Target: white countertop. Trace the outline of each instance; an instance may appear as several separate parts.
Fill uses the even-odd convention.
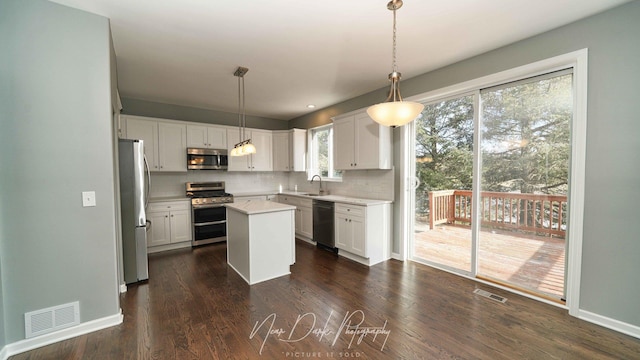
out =
[[[367,206],[386,204],[391,204],[393,201],[385,200],[357,198],[356,198],[339,195],[332,195],[316,196],[303,192],[287,191],[283,191],[281,194],[292,196],[295,196],[303,198],[307,198],[338,203],[343,203],[356,205]]]
[[[169,196],[165,197],[159,197],[149,198],[149,202],[151,203],[156,202],[175,201],[190,201],[190,199],[185,196]]]
[[[279,193],[277,189],[275,190],[271,190],[251,191],[236,191],[230,193],[235,197],[250,196],[275,195]]]
[[[228,203],[224,205],[229,209],[237,211],[248,215],[252,215],[256,214],[273,212],[294,210],[297,208],[291,205],[283,204],[271,201],[242,201],[240,202]]]
[[[273,195],[280,194],[309,199],[314,199],[339,203],[343,203],[357,205],[368,206],[393,203],[392,201],[386,200],[356,198],[340,195],[333,195],[317,196],[311,195],[307,192],[300,192],[285,190],[281,192],[277,190],[263,190],[261,191],[253,191],[233,192],[233,195],[238,197],[245,196]],[[179,201],[189,201],[190,199],[184,196],[169,196],[165,197],[160,197],[150,198],[148,202]]]

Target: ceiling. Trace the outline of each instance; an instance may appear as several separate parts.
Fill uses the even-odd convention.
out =
[[[51,0],[58,3],[110,18],[117,63],[119,92],[124,97],[237,113],[238,101],[238,79],[232,75],[238,66],[248,67],[249,71],[245,77],[247,114],[277,119],[288,120],[313,111],[305,106],[315,104],[318,109],[388,86],[387,74],[391,72],[392,14],[386,7],[387,0],[143,0]],[[397,12],[397,47],[398,69],[406,79],[552,29],[630,1],[626,0],[449,0],[445,1],[405,0],[404,6]]]

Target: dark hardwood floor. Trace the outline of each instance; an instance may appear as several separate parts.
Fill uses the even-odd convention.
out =
[[[506,292],[412,262],[389,261],[369,268],[298,241],[297,260],[290,275],[251,286],[247,285],[226,263],[226,246],[222,244],[150,255],[150,282],[130,287],[121,299],[124,316],[123,324],[14,356],[13,360],[34,359],[278,359],[321,358],[398,359],[640,359],[640,340],[570,317],[565,310]],[[478,287],[509,298],[505,305],[474,294]]]

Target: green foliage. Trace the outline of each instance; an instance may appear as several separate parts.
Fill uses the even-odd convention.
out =
[[[421,116],[416,122],[416,165],[417,175],[421,182],[420,188],[427,191],[450,189],[471,189],[472,183],[473,137],[473,96],[466,96],[426,106]]]
[[[570,145],[570,122],[572,115],[572,75],[568,74],[482,92],[481,98],[482,126],[481,131],[482,191],[492,191],[530,193],[567,194]],[[416,191],[416,210],[419,216],[428,212],[428,192],[438,190],[472,190],[473,159],[474,97],[470,95],[427,105],[416,123],[416,170],[420,185]]]
[[[570,134],[570,122],[572,114],[572,74],[537,81],[482,93],[483,112],[482,147],[482,189],[488,191],[511,191],[527,193],[567,194]]]

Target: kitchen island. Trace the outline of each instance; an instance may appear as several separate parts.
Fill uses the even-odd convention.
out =
[[[268,201],[244,201],[240,202],[225,204],[227,211],[227,259],[229,266],[235,270],[247,283],[251,285],[285,275],[290,274],[290,267],[295,261],[295,231],[294,226],[295,206]]]

